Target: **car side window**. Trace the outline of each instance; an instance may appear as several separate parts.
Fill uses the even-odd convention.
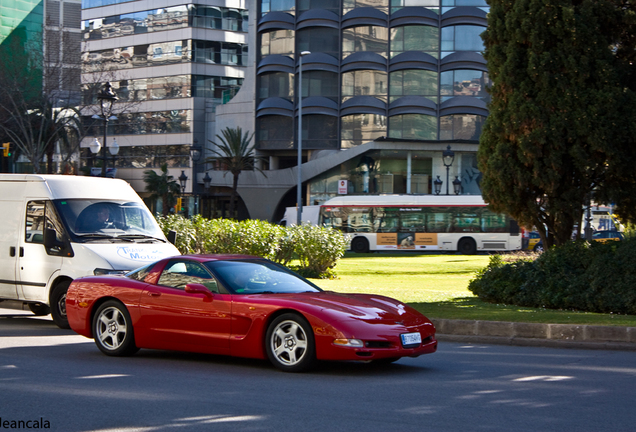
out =
[[[211,292],[215,293],[219,292],[218,284],[215,278],[202,266],[198,263],[190,261],[179,260],[169,261],[161,275],[158,282],[159,285],[175,288],[184,290],[187,283],[197,283],[206,286]]]

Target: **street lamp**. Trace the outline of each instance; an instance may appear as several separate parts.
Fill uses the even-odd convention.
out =
[[[182,196],[185,192],[186,185],[188,178],[183,169],[182,172],[180,176],[178,178],[180,184],[181,190],[181,191]]]
[[[441,191],[441,187],[443,182],[440,178],[440,176],[438,175],[436,180],[433,181],[434,187],[434,191],[436,195],[439,195]]]
[[[443,163],[446,168],[447,173],[446,188],[446,195],[449,195],[449,170],[452,165],[454,160],[455,154],[451,149],[450,145],[448,145],[446,150],[443,153]]]
[[[299,74],[297,90],[298,92],[298,139],[297,172],[297,225],[302,225],[302,178],[301,174],[302,154],[302,58],[306,55],[312,54],[310,51],[301,51],[299,57]]]
[[[93,142],[89,146],[91,153],[95,155],[99,153],[103,149],[102,145],[96,137]],[[116,139],[113,139],[110,145],[107,146],[110,154],[113,156],[113,162],[115,157],[118,153],[120,147]],[[108,158],[105,152],[103,152],[101,157],[100,157],[103,161],[102,176],[107,176],[104,172],[104,167]],[[112,176],[114,178],[114,172]]]
[[[101,151],[102,167],[101,176],[106,177],[106,168],[107,158],[106,154],[107,138],[107,133],[108,123],[112,115],[113,105],[118,99],[117,95],[114,92],[110,83],[106,82],[96,97],[100,103],[101,111],[101,117],[104,121],[103,146],[101,146]],[[117,144],[116,151],[111,145],[111,154],[116,155],[119,148]]]
[[[461,189],[461,180],[456,176],[452,183],[453,183],[454,192],[457,196],[460,193]]]

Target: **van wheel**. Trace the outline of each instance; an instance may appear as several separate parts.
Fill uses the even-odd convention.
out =
[[[49,314],[50,312],[50,308],[46,304],[38,303],[29,303],[28,305],[29,309],[33,312],[35,316],[44,316]]]
[[[458,252],[459,252],[464,255],[471,255],[475,254],[477,250],[475,241],[471,238],[463,238],[459,241],[458,246]]]
[[[59,328],[66,329],[70,329],[70,326],[68,322],[66,311],[66,301],[67,291],[71,282],[67,280],[59,283],[54,287],[50,295],[50,308],[52,317],[54,322]]]
[[[351,246],[351,250],[356,253],[368,253],[369,251],[369,244],[368,240],[364,237],[357,237],[352,240]]]

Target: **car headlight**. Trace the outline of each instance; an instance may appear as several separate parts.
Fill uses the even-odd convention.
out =
[[[342,339],[335,339],[333,343],[340,346],[355,347],[362,347],[365,345],[364,344],[361,340],[357,339],[346,339],[340,338]]]
[[[127,271],[123,270],[105,269],[101,268],[98,268],[94,269],[93,274],[97,276],[106,275],[121,275],[126,273]]]

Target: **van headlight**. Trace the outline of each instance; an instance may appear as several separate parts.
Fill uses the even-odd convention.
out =
[[[94,269],[93,274],[97,276],[108,275],[122,275],[126,273],[128,271],[124,270],[106,269],[101,268],[98,268]]]

